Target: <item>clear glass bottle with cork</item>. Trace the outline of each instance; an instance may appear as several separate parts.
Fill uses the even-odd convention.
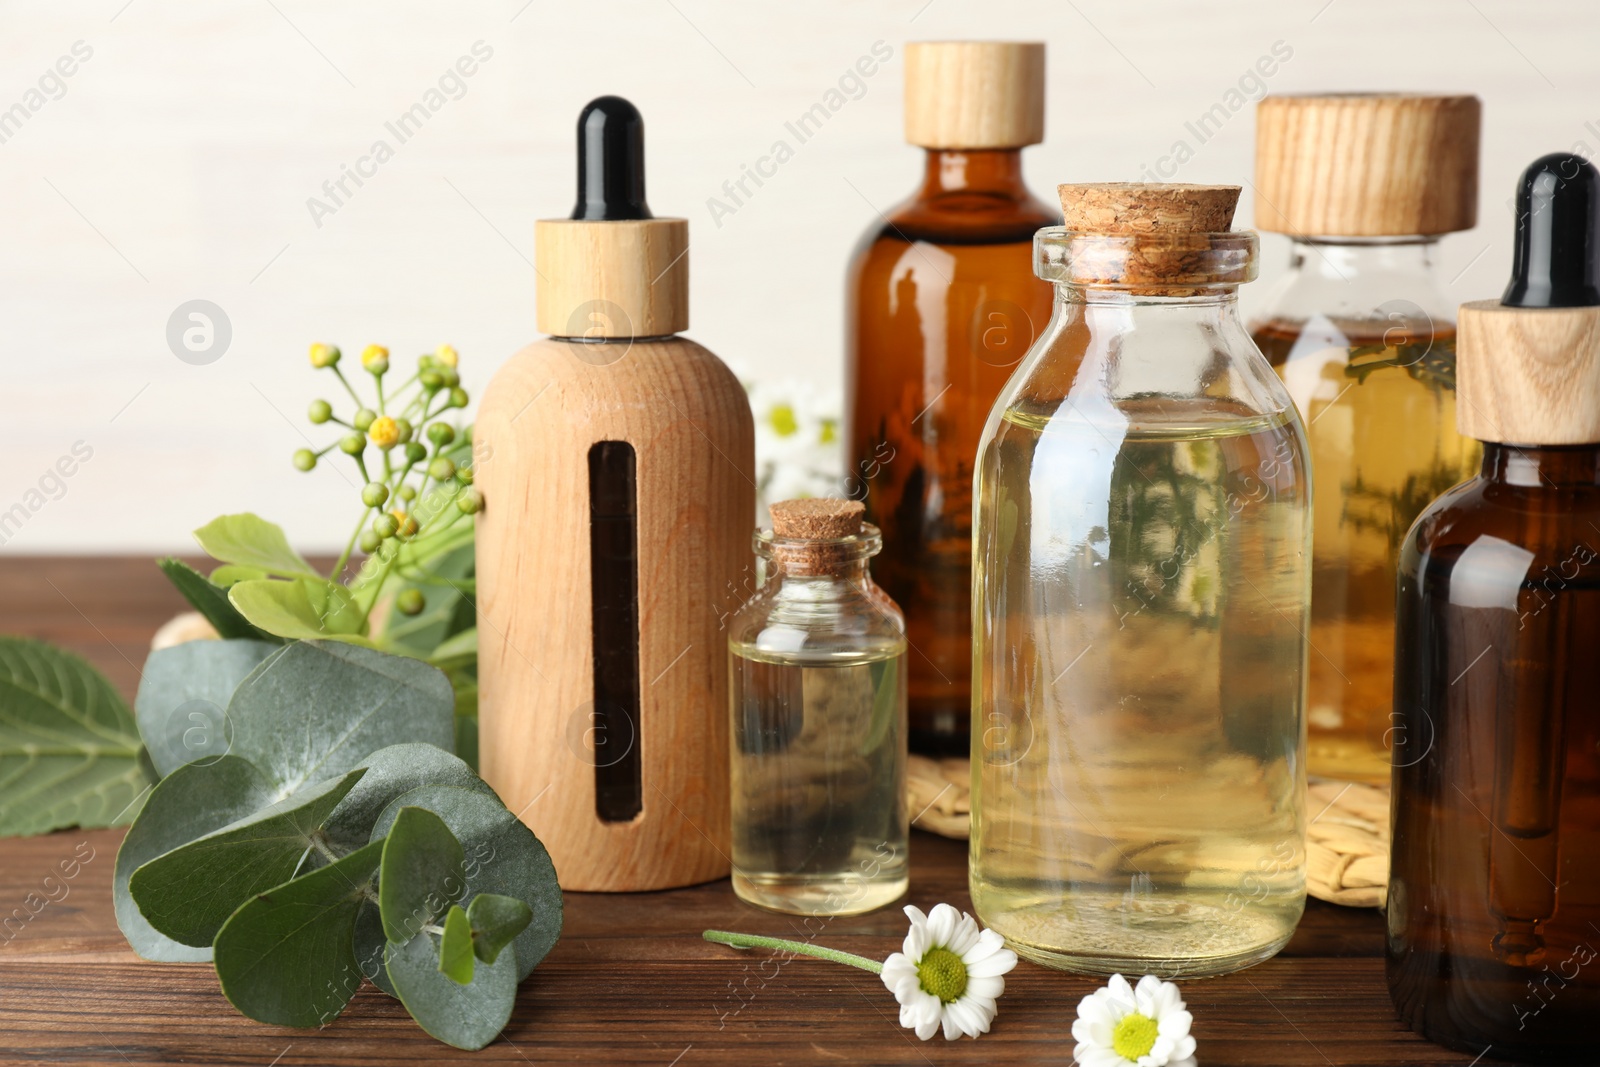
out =
[[[1251,327],[1255,341],[1286,383],[1307,425],[1317,500],[1308,688],[1309,772],[1346,780],[1387,781],[1389,772],[1395,574],[1401,540],[1428,501],[1474,471],[1480,449],[1455,426],[1455,309],[1443,295],[1432,263],[1440,235],[1472,228],[1476,216],[1480,106],[1476,97],[1414,94],[1270,95],[1257,108],[1256,222],[1259,229],[1292,235],[1292,268],[1264,316]]]
[[[1051,292],[1031,271],[1030,244],[1035,231],[1056,221],[1056,211],[1033,196],[1022,180],[1022,148],[1044,139],[1045,46],[1040,42],[910,42],[905,49],[905,138],[926,150],[923,184],[911,198],[874,223],[858,244],[848,274],[846,345],[846,495],[865,502],[868,520],[881,528],[886,550],[878,566],[878,580],[906,611],[911,645],[909,700],[913,749],[936,754],[964,754],[969,743],[971,488],[976,445],[993,400],[1049,317]]]
[[[1458,417],[1461,430],[1484,444],[1480,471],[1429,505],[1406,538],[1400,566],[1396,652],[1393,829],[1387,915],[1389,990],[1403,1022],[1430,1040],[1469,1053],[1524,1062],[1594,1063],[1593,1021],[1600,1012],[1600,604],[1600,171],[1577,155],[1544,156],[1525,171],[1519,193],[1513,281],[1500,301],[1471,302],[1460,307]]]
[[[813,915],[856,914],[898,899],[907,889],[909,821],[905,789],[906,745],[906,643],[904,618],[895,604],[871,579],[867,563],[882,547],[877,529],[862,522],[863,506],[856,501],[805,499],[771,504],[773,528],[756,532],[755,549],[765,564],[765,583],[733,618],[729,631],[732,749],[732,887],[745,901],[777,911]]]
[[[1310,503],[1303,430],[1293,402],[1238,320],[1237,287],[1255,276],[1257,235],[1229,229],[1239,187],[1105,184],[1060,186],[1066,227],[1043,230],[1035,240],[1037,273],[1056,286],[1055,315],[993,408],[979,451],[974,528],[974,664],[970,884],[977,915],[1020,953],[1049,966],[1084,972],[1200,977],[1233,971],[1271,956],[1288,940],[1303,910],[1305,890],[1304,633],[1309,601]]]

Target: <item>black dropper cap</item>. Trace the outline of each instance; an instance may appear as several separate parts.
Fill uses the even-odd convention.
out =
[[[570,217],[575,220],[639,220],[653,217],[645,199],[643,120],[637,108],[625,98],[607,95],[594,99],[583,109],[578,120],[578,191],[576,205]]]
[[[1503,305],[1518,307],[1571,307],[1600,305],[1596,255],[1600,252],[1600,172],[1582,157],[1567,153],[1554,153],[1539,158],[1523,172],[1517,195],[1517,221],[1511,281],[1501,301]]]

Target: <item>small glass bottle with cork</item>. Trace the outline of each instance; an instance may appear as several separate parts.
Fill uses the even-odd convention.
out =
[[[1247,967],[1274,954],[1293,934],[1305,897],[1304,632],[1309,600],[1310,494],[1303,428],[1290,397],[1238,320],[1237,287],[1255,276],[1257,235],[1230,230],[1239,187],[1105,184],[1060,186],[1066,227],[1042,230],[1035,240],[1037,272],[1056,285],[1055,317],[997,401],[979,450],[974,529],[974,647],[970,889],[978,916],[1021,954],[1049,966],[1088,973],[1204,977]]]
[[[909,821],[905,791],[906,745],[906,643],[904,618],[895,603],[871,580],[867,561],[882,548],[878,529],[862,522],[863,504],[851,500],[805,499],[771,504],[772,528],[755,533],[754,548],[765,564],[765,583],[734,616],[729,631],[732,752],[732,884],[741,900],[776,911],[812,915],[858,914],[888,904],[907,890]]]
[[[1256,226],[1292,236],[1291,270],[1252,329],[1253,338],[1286,383],[1307,426],[1315,491],[1313,584],[1308,683],[1308,767],[1311,775],[1385,783],[1390,770],[1395,574],[1402,538],[1426,503],[1476,469],[1479,445],[1456,430],[1454,305],[1444,296],[1432,263],[1440,235],[1473,228],[1477,209],[1480,103],[1473,95],[1361,94],[1267,96],[1257,107]]]

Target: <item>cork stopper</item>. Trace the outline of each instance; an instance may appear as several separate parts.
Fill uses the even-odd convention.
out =
[[[1044,140],[1045,45],[1041,42],[947,41],[907,43],[905,53],[905,138],[909,143],[930,149],[995,149],[1018,148]]]
[[[864,505],[858,501],[829,498],[791,499],[774,503],[769,506],[776,537],[788,539],[833,540],[857,536],[862,532]]]
[[[1063,227],[1070,231],[1099,234],[1212,233],[1229,231],[1241,189],[1237,186],[1141,183],[1060,184],[1057,189],[1064,215]]]
[[[1373,94],[1267,96],[1257,106],[1256,226],[1262,230],[1300,235],[1349,237],[1431,235],[1471,229],[1476,221],[1481,105],[1475,95]]]

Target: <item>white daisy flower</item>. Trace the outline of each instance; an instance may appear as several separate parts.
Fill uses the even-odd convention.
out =
[[[965,1034],[975,1038],[988,1031],[997,1010],[997,999],[1005,989],[1003,976],[1016,966],[1017,956],[992,929],[980,931],[974,918],[942,902],[928,916],[912,905],[903,909],[912,922],[901,952],[891,954],[882,966],[881,979],[901,1005],[900,1025],[914,1030],[919,1038],[927,1041],[942,1027],[946,1040],[954,1040]]]
[[[1073,1029],[1075,1062],[1082,1067],[1193,1067],[1196,1042],[1189,1032],[1193,1021],[1175,984],[1146,975],[1133,987],[1119,974],[1112,977],[1106,986],[1081,999]]]

